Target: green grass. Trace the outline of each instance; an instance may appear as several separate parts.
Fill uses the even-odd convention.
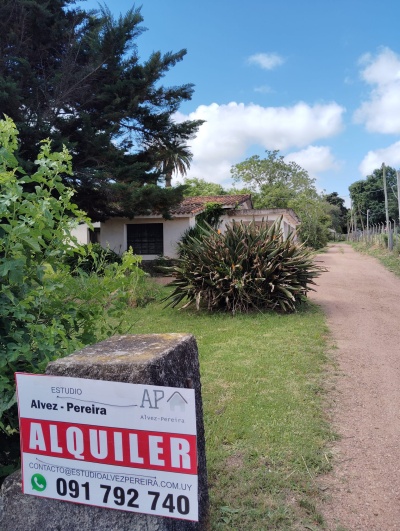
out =
[[[152,303],[143,308],[134,308],[127,312],[126,321],[131,333],[157,333],[180,332],[193,334],[197,341],[200,359],[205,421],[208,473],[211,503],[211,529],[257,530],[290,529],[323,529],[322,517],[315,511],[315,502],[320,495],[314,477],[330,468],[326,447],[333,435],[323,413],[323,376],[327,361],[327,331],[323,315],[315,306],[308,305],[296,314],[280,315],[269,313],[256,313],[232,316],[224,314],[164,309],[160,303]]]
[[[391,253],[388,249],[381,246],[373,245],[367,245],[362,242],[358,243],[353,243],[351,244],[354,249],[360,252],[367,254],[376,258],[389,270],[398,276],[400,276],[400,252],[399,243]]]

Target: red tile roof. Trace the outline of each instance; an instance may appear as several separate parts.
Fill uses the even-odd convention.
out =
[[[232,195],[210,196],[198,196],[185,198],[178,206],[173,209],[171,213],[176,215],[179,214],[197,214],[203,211],[207,203],[218,203],[228,209],[232,209],[250,200],[251,207],[251,194],[242,194],[240,195]]]

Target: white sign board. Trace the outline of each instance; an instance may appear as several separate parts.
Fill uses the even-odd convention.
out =
[[[198,521],[198,490],[196,422],[194,390],[125,383],[16,373],[21,439],[23,492],[27,494],[121,510]]]

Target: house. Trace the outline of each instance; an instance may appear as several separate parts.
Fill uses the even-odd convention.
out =
[[[185,198],[171,213],[171,219],[165,220],[158,214],[140,215],[133,219],[123,218],[111,218],[104,222],[94,224],[94,231],[89,231],[86,225],[79,226],[73,233],[81,243],[98,242],[104,247],[109,247],[120,255],[131,246],[135,253],[142,256],[144,260],[153,260],[162,255],[171,258],[177,258],[177,244],[185,230],[195,226],[196,216],[204,210],[209,203],[219,203],[225,211],[221,218],[220,229],[223,233],[225,227],[234,221],[247,223],[254,222],[259,224],[266,220],[270,225],[277,219],[282,217],[282,228],[285,239],[291,233],[295,231],[300,220],[292,209],[253,209],[250,193],[240,195],[202,196]]]

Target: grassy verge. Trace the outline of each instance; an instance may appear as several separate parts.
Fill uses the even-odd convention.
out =
[[[182,332],[194,334],[198,343],[201,366],[211,507],[211,529],[257,530],[292,529],[323,529],[322,519],[315,511],[314,502],[319,495],[315,482],[315,475],[329,469],[329,457],[325,454],[327,443],[333,436],[322,412],[323,395],[321,383],[326,360],[326,328],[323,315],[317,308],[310,305],[294,315],[277,315],[270,313],[257,313],[235,316],[163,309],[159,303],[152,303],[143,308],[134,308],[126,314],[126,325],[132,333],[149,333]]]
[[[389,270],[394,273],[398,276],[400,276],[400,261],[399,252],[395,250],[391,252],[386,248],[379,246],[371,246],[361,242],[359,243],[352,243],[353,248],[358,251],[367,254],[376,258]]]

